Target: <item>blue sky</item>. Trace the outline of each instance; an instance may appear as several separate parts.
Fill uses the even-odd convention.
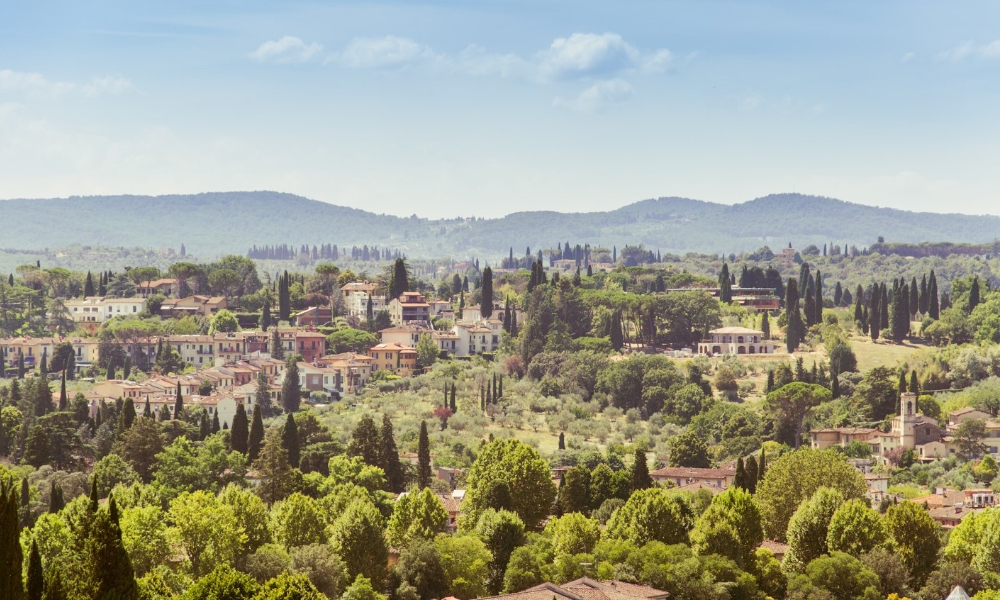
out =
[[[907,0],[876,2],[630,1],[360,2],[115,2],[95,0],[0,4],[0,198],[132,193],[153,194],[272,189],[378,212],[427,216],[495,216],[521,210],[598,211],[657,196],[682,196],[732,204],[770,193],[795,191],[915,210],[996,214],[1000,179],[1000,3]]]

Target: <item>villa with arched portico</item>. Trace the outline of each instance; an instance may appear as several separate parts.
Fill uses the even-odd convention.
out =
[[[698,353],[708,355],[732,354],[737,355],[773,354],[777,346],[775,342],[764,339],[762,331],[739,327],[724,327],[709,332],[709,338],[698,343]]]

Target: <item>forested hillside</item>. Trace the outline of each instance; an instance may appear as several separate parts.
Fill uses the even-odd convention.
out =
[[[870,246],[882,235],[888,242],[922,242],[946,240],[957,243],[992,243],[1000,229],[1000,217],[911,212],[849,203],[829,198],[793,194],[773,195],[731,206],[673,197],[644,200],[612,211],[587,213],[519,212],[495,219],[460,219],[438,220],[377,214],[282,193],[264,191],[165,196],[124,196],[80,197],[46,200],[9,200],[0,202],[0,223],[4,224],[4,248],[38,249],[99,243],[112,246],[167,247],[178,249],[185,243],[188,252],[207,257],[228,253],[243,253],[254,244],[378,244],[402,249],[409,257],[494,256],[505,254],[509,248],[546,247],[556,240],[620,246],[637,243],[671,252],[736,252],[752,250],[766,244],[776,248],[791,242],[797,247],[827,243]]]

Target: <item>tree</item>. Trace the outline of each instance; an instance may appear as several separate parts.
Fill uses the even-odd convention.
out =
[[[42,600],[44,589],[44,582],[41,559],[35,539],[32,539],[29,555],[26,585],[26,600]]]
[[[769,318],[769,313],[766,311],[764,311],[761,320],[761,326],[762,338],[765,340],[770,339],[771,336]]]
[[[0,478],[0,597],[15,600],[22,600],[24,596],[22,577],[23,552],[19,540],[19,501],[16,488],[16,479],[10,478]]]
[[[192,493],[186,492],[171,501],[167,515],[169,521],[176,529],[177,538],[191,565],[191,572],[196,576],[203,576],[218,566],[232,563],[242,542],[242,535],[231,507],[218,501],[215,495],[205,490],[200,490]]]
[[[380,588],[384,582],[388,553],[388,549],[383,533],[383,518],[373,503],[365,499],[357,499],[352,502],[330,527],[331,542],[335,550],[344,561],[349,578],[356,578],[359,574],[368,577]]]
[[[272,324],[272,320],[271,311],[270,307],[271,303],[270,299],[265,300],[265,301],[261,311],[260,324],[261,330],[264,332],[268,331]]]
[[[503,482],[508,486],[513,502],[513,508],[528,529],[534,529],[548,513],[556,496],[556,489],[551,480],[551,474],[547,464],[534,449],[515,439],[504,439],[491,442],[482,447],[477,458],[468,471],[466,479],[466,495],[463,503],[464,519],[467,528],[478,522],[480,514],[487,509],[487,491],[495,482]]]
[[[256,598],[261,586],[250,576],[240,572],[227,565],[220,565],[211,572],[193,583],[186,591],[183,596],[183,600],[242,600],[250,598]]]
[[[403,495],[396,502],[386,528],[386,537],[390,545],[396,548],[403,548],[416,539],[433,539],[434,536],[443,531],[448,522],[448,514],[438,497],[427,487],[420,490],[414,490]]]
[[[368,465],[377,467],[381,465],[381,452],[379,436],[379,431],[373,418],[366,414],[359,421],[352,434],[347,450],[348,456],[358,456]]]
[[[231,429],[231,444],[232,450],[240,453],[246,455],[248,451],[248,445],[249,431],[248,420],[245,408],[242,403],[238,402]]]
[[[213,316],[210,323],[209,332],[210,335],[218,333],[233,332],[239,331],[239,324],[234,314],[228,310],[222,309]]]
[[[439,351],[438,345],[434,341],[431,335],[426,333],[421,335],[416,345],[416,349],[420,365],[426,368],[431,367],[437,359]]]
[[[181,388],[179,380],[176,386],[175,405],[174,403],[173,418],[175,420],[182,420],[184,417],[184,405],[183,398],[181,392]]]
[[[480,598],[488,594],[485,584],[488,574],[488,564],[492,558],[484,543],[475,535],[439,535],[434,540],[442,565],[450,594],[460,598]]]
[[[156,457],[163,449],[163,440],[159,426],[152,418],[138,417],[131,428],[127,429],[120,435],[113,448],[116,455],[123,457],[145,483],[150,482],[156,465]]]
[[[430,447],[427,427],[425,421],[421,421],[418,444],[417,486],[421,489],[429,488],[431,484],[431,470]]]
[[[480,312],[483,319],[488,319],[492,317],[493,311],[493,301],[494,297],[493,290],[493,275],[491,267],[487,266],[483,271],[481,292]]]
[[[728,304],[732,302],[732,290],[731,277],[729,272],[728,265],[724,262],[719,274],[720,296],[720,301],[723,303]]]
[[[801,340],[803,333],[803,326],[799,309],[798,284],[795,278],[789,278],[786,287],[785,307],[786,315],[786,349],[791,354],[796,350]]]
[[[577,465],[565,473],[563,481],[558,490],[558,503],[564,515],[575,512],[582,513],[588,512],[589,504],[590,473],[584,465]],[[645,463],[645,455],[643,454],[642,459]],[[646,476],[648,477],[648,470]]]
[[[760,506],[765,533],[771,539],[785,540],[790,519],[800,504],[805,500],[812,497],[820,487],[828,487],[840,492],[845,500],[865,498],[867,487],[861,474],[849,464],[844,456],[832,451],[820,451],[804,448],[796,451],[785,453],[772,463],[767,461],[765,474],[758,481],[756,498]],[[765,464],[762,453],[761,465]]]
[[[328,542],[326,527],[325,514],[319,503],[314,499],[299,493],[293,493],[289,497],[274,504],[271,511],[274,539],[288,550],[294,547],[310,544],[324,544]]]
[[[600,525],[593,519],[588,518],[579,512],[567,514],[549,521],[545,531],[551,537],[553,550],[558,554],[565,554],[574,555],[591,553],[600,539],[601,533]]]
[[[831,600],[880,600],[879,580],[876,574],[857,559],[845,553],[835,552],[827,556],[823,556],[812,562],[805,568],[805,573],[794,578],[789,583],[787,597],[796,599],[817,598],[827,598]]]
[[[282,430],[282,446],[286,451],[288,455],[288,462],[291,467],[298,468],[301,456],[300,443],[297,426],[292,413],[288,413],[285,424]]]
[[[364,354],[373,346],[378,343],[378,338],[372,333],[358,329],[347,327],[336,330],[326,337],[327,346],[332,354],[338,354],[346,352],[352,352]],[[435,344],[435,359],[436,357],[437,348]],[[419,355],[419,345],[418,347],[418,357]],[[430,366],[422,362],[426,366]]]
[[[387,600],[387,596],[379,593],[373,588],[371,580],[359,574],[354,580],[352,584],[348,587],[340,597],[340,600]]]
[[[392,266],[389,274],[387,292],[388,299],[398,298],[402,293],[409,290],[409,267],[403,258],[397,258]]]
[[[691,533],[691,544],[697,553],[704,556],[717,554],[733,560],[741,569],[748,570],[753,563],[755,551],[763,540],[763,532],[760,512],[756,502],[748,491],[735,487],[731,487],[714,498],[708,508],[697,520]]]
[[[290,466],[288,459],[288,453],[283,446],[279,428],[271,428],[266,432],[260,455],[254,465],[260,471],[262,481],[256,490],[258,494],[265,502],[271,504],[291,494],[298,484],[301,474]]]
[[[279,331],[276,326],[271,333],[269,344],[269,351],[272,358],[279,360],[284,359],[284,349],[281,344]]]
[[[674,437],[670,443],[670,452],[668,461],[671,466],[705,468],[710,467],[707,444],[695,431],[688,431]]]
[[[924,583],[933,569],[940,546],[940,526],[921,505],[911,502],[903,502],[889,507],[884,516],[884,522],[889,536],[894,542],[896,551],[910,575],[911,582],[918,587]]]
[[[827,539],[827,546],[832,551],[845,552],[855,557],[860,557],[885,544],[889,538],[878,512],[871,508],[867,501],[855,499],[842,504],[833,515],[829,523]]]
[[[954,436],[954,443],[959,448],[959,453],[967,459],[971,459],[982,454],[987,450],[987,446],[983,442],[987,435],[985,421],[980,419],[969,419],[961,422],[955,431]]]
[[[269,416],[274,412],[271,399],[271,392],[267,374],[262,370],[258,375],[257,379],[254,399],[255,403],[255,410],[259,409]]]
[[[486,584],[489,591],[493,593],[499,592],[502,588],[504,576],[512,553],[516,547],[523,543],[525,531],[525,525],[516,513],[505,510],[498,511],[491,508],[481,513],[478,518],[475,528],[476,535],[483,541],[492,558],[488,563]]]
[[[782,433],[782,441],[790,441],[796,449],[800,446],[803,433],[803,426],[805,417],[812,408],[832,399],[831,392],[820,385],[798,382],[793,382],[779,388],[767,395],[766,405],[775,417],[778,431]]]
[[[379,464],[385,473],[388,492],[398,493],[403,491],[405,476],[399,457],[398,450],[395,442],[391,418],[386,412],[383,416],[381,429],[379,433]]]
[[[285,412],[289,413],[293,413],[299,410],[301,399],[301,393],[299,373],[297,362],[299,358],[296,354],[288,359],[281,391],[281,399]]]
[[[694,519],[690,506],[680,494],[669,492],[661,488],[651,488],[633,492],[624,505],[614,513],[608,523],[604,534],[605,538],[624,540],[640,547],[651,541],[657,541],[667,544],[688,543],[688,532],[692,529]]]
[[[447,581],[441,559],[435,546],[430,540],[420,539],[403,549],[395,568],[395,574],[401,582],[396,590],[396,595],[400,597],[414,597],[420,600],[430,600],[434,598],[443,598],[447,592]]]
[[[253,596],[253,600],[324,600],[325,596],[319,592],[306,575],[300,574],[293,574],[286,571],[267,581],[261,588],[257,595]]]
[[[111,495],[107,509],[98,511],[91,528],[88,543],[90,547],[90,571],[93,577],[95,590],[94,598],[99,598],[139,600],[139,591],[131,561],[123,545],[116,499]]]
[[[827,538],[831,519],[844,502],[843,496],[836,490],[830,488],[822,487],[798,507],[789,522],[787,533],[789,547],[783,566],[786,571],[802,572],[808,564],[817,558],[828,553]]]

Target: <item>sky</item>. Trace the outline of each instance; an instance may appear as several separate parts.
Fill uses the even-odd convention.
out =
[[[497,216],[524,210],[594,211],[611,209],[650,197],[679,196],[732,204],[772,193],[797,192],[912,210],[1000,215],[1000,3],[905,0],[820,2],[527,0],[398,2],[70,1],[0,3],[0,198],[37,198],[113,194],[160,194],[273,189],[380,213],[434,217]]]

